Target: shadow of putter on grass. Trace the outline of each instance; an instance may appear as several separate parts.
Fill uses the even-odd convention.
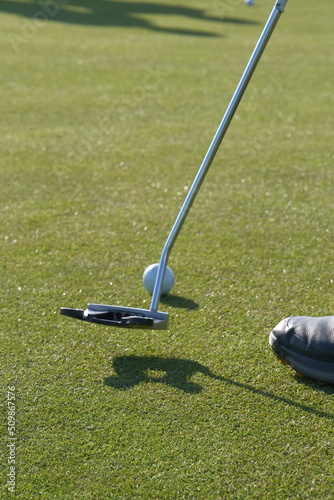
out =
[[[107,377],[104,381],[105,385],[124,391],[144,382],[149,383],[161,383],[178,389],[186,393],[198,394],[204,390],[202,386],[189,380],[194,374],[199,373],[208,377],[251,392],[256,395],[268,398],[277,403],[281,402],[288,405],[296,408],[308,413],[334,420],[334,414],[321,411],[311,407],[261,389],[214,374],[209,368],[195,361],[191,360],[175,358],[165,358],[153,356],[122,356],[114,358],[113,363],[113,368],[117,375]],[[334,387],[328,386],[320,387],[310,381],[304,383],[316,390],[322,391],[329,395],[334,395]]]
[[[105,384],[120,390],[127,390],[143,382],[156,383],[160,383],[174,387],[187,393],[200,393],[204,388],[198,384],[191,381],[190,378],[196,373],[201,373],[212,378],[217,378],[208,368],[195,361],[175,358],[166,358],[151,356],[144,357],[132,355],[133,356],[126,356],[116,357],[113,361],[113,368],[117,375],[109,377],[105,379]]]

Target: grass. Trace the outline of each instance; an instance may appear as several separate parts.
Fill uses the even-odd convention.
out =
[[[271,9],[271,1],[258,2],[252,9],[239,2],[154,2],[77,1],[51,4],[56,10],[42,19],[42,3],[6,1],[0,5],[2,117],[0,122],[2,279],[1,308],[1,365],[5,422],[7,417],[7,386],[16,385],[16,497],[22,499],[288,499],[330,499],[333,493],[332,436],[334,412],[332,386],[319,387],[276,362],[268,345],[268,332],[283,318],[290,315],[324,315],[333,313],[334,274],[332,270],[333,144],[332,33],[333,3],[329,0],[288,4],[168,261],[177,276],[172,294],[162,299],[161,309],[171,313],[169,331],[122,331],[73,321],[59,316],[59,306],[84,307],[89,301],[143,307],[149,306],[149,299],[140,282],[144,267],[158,260],[162,246]],[[2,499],[15,496],[7,488],[8,433],[4,427],[2,454]]]

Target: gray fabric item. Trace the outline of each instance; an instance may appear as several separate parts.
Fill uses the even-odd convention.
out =
[[[274,328],[269,337],[269,342],[272,349],[277,356],[297,371],[305,375],[320,381],[334,383],[334,316],[315,317],[299,316],[286,318],[283,320]]]

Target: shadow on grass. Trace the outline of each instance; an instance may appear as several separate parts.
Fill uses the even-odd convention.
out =
[[[170,294],[166,295],[162,295],[159,301],[165,305],[170,306],[177,308],[181,308],[190,310],[194,310],[198,309],[199,305],[199,304],[192,300],[180,296]]]
[[[191,381],[191,377],[197,373],[200,373],[206,376],[233,386],[249,391],[262,397],[268,398],[276,402],[281,402],[317,416],[332,419],[334,420],[334,414],[317,410],[311,407],[291,400],[264,390],[214,374],[209,368],[197,362],[188,359],[170,358],[162,358],[154,356],[121,356],[115,358],[113,362],[113,368],[116,374],[105,379],[105,384],[110,387],[124,391],[129,389],[143,382],[152,383],[162,383],[188,393],[198,394],[204,390],[202,386]],[[320,390],[329,395],[334,395],[334,388],[331,386],[320,386],[307,380],[301,379],[305,384],[315,389]]]
[[[164,358],[152,356],[146,357],[134,356],[128,356],[116,357],[113,361],[113,368],[117,375],[109,377],[105,379],[105,384],[112,387],[122,390],[127,390],[143,382],[160,383],[174,387],[187,393],[198,393],[202,391],[203,387],[191,381],[190,378],[196,373],[200,373],[213,378],[217,377],[206,367],[197,362],[190,360],[174,358]]]
[[[334,394],[334,386],[330,384],[324,384],[320,382],[317,382],[305,376],[305,377],[299,374],[296,374],[295,377],[296,380],[299,384],[304,385],[313,389],[324,393],[333,396]]]
[[[107,377],[104,381],[106,385],[121,390],[127,390],[143,382],[150,383],[161,383],[178,389],[186,393],[198,394],[204,390],[202,386],[191,381],[191,378],[194,374],[199,373],[211,378],[253,393],[262,397],[268,398],[275,402],[280,402],[296,408],[308,413],[334,420],[334,414],[317,410],[311,407],[277,395],[267,391],[214,374],[209,368],[195,361],[185,359],[173,358],[166,358],[151,356],[138,356],[133,355],[117,357],[113,361],[113,368],[117,375]],[[312,383],[312,387],[325,392],[331,396],[334,392],[333,387],[329,386],[320,387]]]
[[[33,1],[5,0],[0,2],[0,11],[19,15],[31,19],[34,23],[52,21],[84,25],[124,27],[137,27],[157,31],[196,36],[220,36],[213,32],[164,26],[161,16],[180,16],[210,22],[243,24],[258,24],[253,21],[229,17],[223,17],[224,12],[217,10],[218,16],[210,16],[206,14],[205,9],[200,9],[179,5],[164,5],[163,3],[102,0],[45,0]],[[152,14],[157,16],[157,22],[153,22],[144,17]]]

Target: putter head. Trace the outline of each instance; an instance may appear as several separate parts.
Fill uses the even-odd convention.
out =
[[[141,329],[168,329],[168,313],[143,309],[125,307],[112,305],[94,304],[88,304],[87,309],[61,308],[60,312],[63,315],[89,322],[124,328]]]

